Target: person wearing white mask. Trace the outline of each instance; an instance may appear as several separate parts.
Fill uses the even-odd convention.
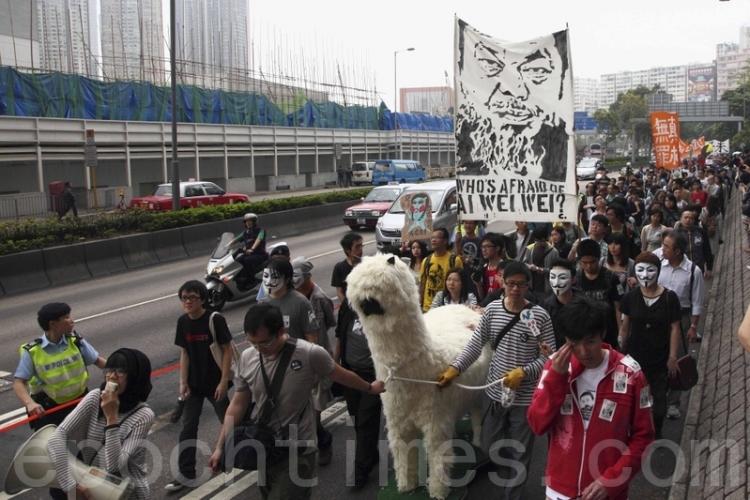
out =
[[[619,341],[622,351],[633,357],[640,365],[650,385],[653,398],[653,413],[657,439],[661,437],[662,426],[667,412],[667,386],[668,374],[673,374],[678,370],[677,357],[680,340],[680,303],[676,293],[658,284],[661,262],[652,252],[642,252],[636,259],[635,272],[639,287],[627,292],[621,301],[622,323],[619,334]]]
[[[270,295],[262,301],[276,306],[282,311],[284,326],[291,337],[304,339],[312,343],[318,343],[318,323],[310,301],[294,289],[293,284],[294,271],[291,263],[284,260],[272,260],[263,271],[263,284]]]
[[[549,273],[549,283],[553,294],[547,297],[541,305],[550,315],[555,333],[557,348],[561,347],[565,342],[564,338],[558,334],[559,328],[556,327],[556,316],[562,307],[572,301],[574,297],[580,294],[578,289],[574,288],[575,282],[575,264],[563,258],[559,258],[552,261]]]

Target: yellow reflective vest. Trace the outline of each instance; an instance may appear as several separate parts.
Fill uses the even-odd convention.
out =
[[[74,399],[85,392],[89,376],[82,353],[79,348],[80,337],[73,335],[65,335],[67,345],[66,349],[58,353],[50,354],[43,349],[39,340],[21,346],[19,352],[26,350],[30,356],[34,366],[35,374],[29,381],[29,388],[32,395],[44,393],[56,403],[61,404]]]

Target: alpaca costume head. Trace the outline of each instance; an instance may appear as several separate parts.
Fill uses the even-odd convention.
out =
[[[351,306],[359,316],[361,322],[376,321],[382,325],[386,331],[401,332],[403,314],[393,314],[397,311],[402,312],[407,304],[414,304],[414,310],[419,313],[418,302],[418,290],[412,273],[407,265],[400,259],[391,254],[379,254],[366,257],[353,269],[347,278],[347,298]],[[415,319],[421,320],[421,313]]]

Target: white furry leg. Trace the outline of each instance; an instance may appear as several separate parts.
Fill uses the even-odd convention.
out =
[[[388,438],[393,459],[394,471],[398,492],[405,492],[413,490],[417,488],[419,484],[418,478],[419,444],[417,440],[418,436],[416,429],[407,431],[400,429],[398,433],[394,428],[389,428]]]
[[[454,457],[453,452],[452,438],[453,434],[453,426],[444,426],[445,428],[434,426],[425,433],[424,440],[424,447],[429,466],[429,475],[427,481],[427,488],[431,498],[435,498],[441,500],[446,498],[450,491],[450,470],[452,466]]]

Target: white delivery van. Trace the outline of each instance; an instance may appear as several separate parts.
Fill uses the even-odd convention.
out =
[[[375,162],[354,162],[352,165],[352,181],[354,185],[361,184],[372,184],[372,174]]]

